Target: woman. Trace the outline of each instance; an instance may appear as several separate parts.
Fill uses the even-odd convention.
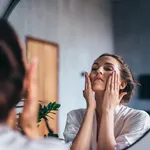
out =
[[[106,53],[97,58],[93,63],[90,75],[87,73],[85,73],[85,89],[83,92],[84,98],[86,99],[87,107],[86,109],[73,110],[67,114],[67,121],[64,133],[65,141],[68,142],[72,142],[71,150],[87,150],[89,149],[94,150],[112,150],[116,149],[119,150],[129,146],[133,143],[147,131],[150,127],[150,120],[149,115],[145,112],[140,110],[136,110],[123,105],[123,103],[126,103],[131,99],[136,83],[133,76],[131,71],[127,65],[119,56]]]
[[[38,106],[37,91],[36,82],[37,60],[33,59],[27,70],[23,58],[22,49],[20,45],[19,40],[15,32],[12,28],[8,23],[8,22],[4,20],[0,20],[0,149],[3,150],[15,149],[16,150],[41,150],[45,149],[50,150],[64,150],[69,149],[68,146],[58,139],[52,138],[43,139],[38,132],[37,127]],[[28,95],[26,99],[25,104],[21,118],[20,122],[24,132],[26,136],[24,136],[14,129],[16,122],[16,116],[15,109],[16,105],[20,100],[25,91],[28,91]]]

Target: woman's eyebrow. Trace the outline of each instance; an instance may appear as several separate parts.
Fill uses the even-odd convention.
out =
[[[109,65],[113,66],[115,65],[109,62],[105,62],[104,65]],[[93,68],[94,65],[99,66],[100,66],[99,63],[95,62],[94,62],[92,66]]]
[[[114,66],[114,64],[107,62],[106,61],[105,65],[109,65]]]
[[[95,62],[94,62],[92,66],[94,65],[98,65],[99,67],[99,63]]]

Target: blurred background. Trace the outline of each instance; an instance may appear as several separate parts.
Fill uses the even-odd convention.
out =
[[[114,53],[122,56],[130,67],[136,79],[140,82],[142,86],[137,88],[134,96],[128,105],[131,107],[138,109],[142,109],[148,112],[150,111],[150,50],[149,52],[150,44],[150,21],[149,17],[150,11],[150,0],[69,0],[19,0],[21,1],[13,0],[0,0],[0,14],[2,18],[8,19],[11,24],[13,25],[19,36],[24,47],[25,47],[24,52],[29,61],[35,54],[39,59],[39,99],[44,101],[43,105],[51,101],[55,101],[61,104],[58,113],[58,117],[56,117],[56,127],[55,131],[59,133],[59,137],[63,138],[63,131],[65,127],[67,114],[71,109],[85,108],[85,101],[82,95],[82,92],[84,88],[84,72],[86,71],[90,72],[91,65],[96,58],[103,53]]]

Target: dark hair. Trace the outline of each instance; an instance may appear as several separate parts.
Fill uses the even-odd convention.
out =
[[[113,54],[105,53],[101,55],[98,58],[98,59],[105,56],[109,56],[114,58],[118,61],[120,65],[120,69],[121,79],[126,82],[127,85],[126,86],[124,89],[120,90],[120,94],[122,92],[127,92],[127,94],[123,97],[121,102],[125,102],[125,103],[129,102],[129,101],[131,98],[134,92],[136,84],[138,84],[136,80],[135,80],[132,72],[129,67],[120,56]]]
[[[23,60],[22,54],[22,50],[19,43],[19,40],[15,32],[9,23],[5,20],[2,20],[1,18],[0,23],[0,121],[3,121],[8,118],[7,117],[11,109],[20,101],[21,97],[22,90],[23,88],[23,84],[25,76],[26,71]]]

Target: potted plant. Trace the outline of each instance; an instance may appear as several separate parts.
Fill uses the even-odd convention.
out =
[[[51,117],[50,114],[56,114],[56,111],[58,111],[58,109],[61,105],[55,102],[50,102],[49,104],[42,106],[43,105],[39,104],[39,109],[38,118],[37,125],[38,123],[37,127],[39,127],[39,123],[40,123],[42,119],[44,119],[46,126],[48,130],[48,134],[46,135],[43,136],[45,137],[51,136],[58,137],[58,134],[54,133],[52,129],[51,129],[49,124],[48,121],[50,119],[55,119]],[[18,121],[18,129],[21,130],[19,131],[23,133],[23,131],[20,126]],[[16,108],[20,108],[24,107],[22,105],[20,106],[17,105]],[[22,113],[18,113],[17,116],[19,122],[19,118],[18,118],[21,114]],[[25,99],[20,100],[23,102],[24,100]]]
[[[40,123],[43,118],[44,120],[49,133],[47,134],[49,135],[44,135],[45,137],[50,136],[58,137],[58,134],[54,133],[50,127],[49,123],[48,122],[49,118],[52,119],[54,119],[49,115],[52,114],[56,114],[56,111],[58,111],[58,109],[61,105],[55,102],[51,102],[45,106],[44,104],[43,108],[41,104],[39,104],[39,110],[38,119],[38,123]]]

